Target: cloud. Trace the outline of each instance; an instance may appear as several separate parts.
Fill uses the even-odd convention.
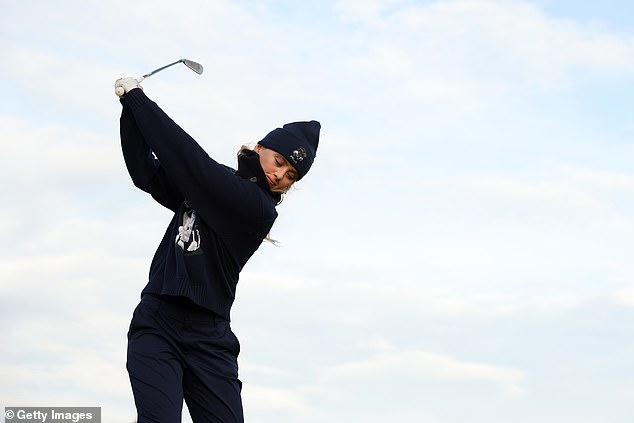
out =
[[[402,3],[398,0],[371,0],[367,1],[359,0],[339,0],[335,2],[335,9],[339,14],[340,18],[345,21],[352,22],[359,22],[367,24],[380,24],[382,16],[390,6]]]
[[[588,78],[631,77],[634,73],[634,37],[628,34],[615,34],[584,26],[574,21],[549,17],[534,4],[518,1],[470,1],[425,2],[423,5],[390,1],[374,1],[367,8],[364,1],[338,1],[337,8],[345,21],[363,23],[356,31],[365,35],[366,42],[361,51],[351,57],[350,61],[357,74],[372,79],[372,75],[380,75],[391,81],[399,80],[394,86],[400,97],[435,106],[449,106],[472,113],[489,109],[503,98],[507,100],[534,97],[536,89],[544,93],[560,92],[575,84],[585,84]]]
[[[16,116],[2,116],[0,120],[4,135],[12,142],[6,144],[3,149],[3,167],[0,172],[4,177],[13,179],[13,183],[3,188],[20,196],[42,194],[54,192],[58,195],[64,195],[76,188],[83,186],[94,189],[95,186],[104,187],[111,181],[119,182],[123,179],[121,173],[125,168],[120,157],[118,142],[114,142],[105,134],[65,124],[29,121]]]
[[[243,389],[243,394],[244,402],[249,404],[249,409],[254,411],[275,412],[290,412],[306,416],[314,415],[318,410],[309,404],[303,394],[292,389],[275,388],[253,384],[246,384]]]
[[[511,201],[517,201],[536,204],[543,203],[556,203],[561,206],[579,209],[600,208],[601,203],[588,191],[579,186],[571,186],[564,181],[558,180],[544,182],[538,181],[524,181],[506,177],[457,175],[451,177],[436,179],[432,178],[421,180],[419,186],[434,188],[457,188],[467,195],[479,196],[495,198],[500,202]]]
[[[358,383],[364,383],[364,381],[391,378],[413,377],[417,378],[454,381],[454,382],[475,381],[492,383],[496,385],[508,394],[522,394],[525,390],[523,386],[526,375],[522,370],[484,363],[462,361],[450,356],[425,351],[401,349],[397,351],[387,351],[379,354],[369,359],[341,364],[327,369],[324,373],[325,380],[354,380]]]
[[[622,288],[616,290],[610,295],[609,299],[615,304],[632,308],[634,308],[634,281],[630,280],[628,281],[630,286]]]

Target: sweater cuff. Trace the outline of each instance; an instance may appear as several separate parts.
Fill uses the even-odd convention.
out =
[[[140,108],[145,104],[146,104],[149,99],[145,94],[141,88],[135,88],[126,93],[123,99],[125,101],[125,105],[131,109],[136,110]]]

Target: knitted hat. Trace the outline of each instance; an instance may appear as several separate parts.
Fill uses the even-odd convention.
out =
[[[287,159],[290,164],[298,171],[298,180],[302,178],[309,170],[315,158],[319,140],[319,134],[321,126],[319,122],[313,120],[308,122],[297,122],[285,124],[282,128],[278,128],[272,131],[268,134],[258,143],[277,152]]]

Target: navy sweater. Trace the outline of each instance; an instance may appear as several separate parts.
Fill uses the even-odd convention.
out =
[[[135,185],[152,196],[155,200],[175,213],[155,254],[149,271],[149,281],[141,293],[184,297],[230,321],[230,310],[233,303],[240,271],[268,234],[277,216],[275,206],[279,198],[269,191],[258,160],[256,172],[260,172],[259,184],[251,181],[248,174],[241,176],[232,169],[218,163],[208,156],[198,143],[182,129],[139,89],[133,89],[121,99],[123,107],[120,123],[121,143],[126,166]]]

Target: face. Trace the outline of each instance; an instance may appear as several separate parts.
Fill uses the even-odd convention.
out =
[[[271,191],[285,193],[296,180],[297,180],[298,174],[294,167],[281,155],[275,151],[267,148],[259,144],[255,145],[255,151],[259,154],[260,162],[268,181]]]

